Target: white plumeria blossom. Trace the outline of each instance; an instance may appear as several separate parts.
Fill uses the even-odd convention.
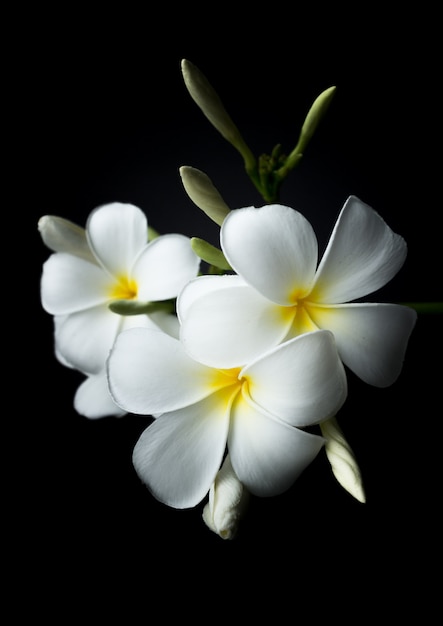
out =
[[[386,303],[353,302],[382,287],[400,270],[406,258],[407,247],[403,238],[393,232],[377,212],[354,196],[350,196],[342,208],[322,258],[318,265],[318,243],[312,226],[302,214],[290,207],[278,204],[237,209],[230,212],[221,226],[220,243],[225,257],[234,271],[234,275],[197,277],[183,289],[177,302],[177,311],[181,326],[181,338],[188,352],[203,363],[228,368],[244,360],[245,355],[256,357],[269,348],[300,334],[326,328],[334,334],[339,353],[345,365],[365,382],[384,388],[396,380],[401,370],[408,341],[417,317],[416,311],[406,306]]]
[[[215,480],[210,489],[208,501],[204,507],[202,516],[204,521],[209,528],[223,539],[233,539],[237,534],[239,523],[246,511],[249,499],[249,493],[237,477],[234,471],[228,454],[225,459],[222,466],[217,475]]]
[[[89,215],[85,229],[59,217],[43,216],[38,223],[42,239],[54,252],[43,265],[41,281],[41,300],[43,308],[55,318],[55,352],[59,361],[84,373],[88,378],[78,389],[74,404],[78,412],[92,418],[123,412],[114,404],[107,388],[105,364],[110,349],[120,331],[135,326],[158,327],[174,335],[178,334],[178,323],[175,315],[158,311],[152,314],[118,315],[108,307],[114,301],[155,302],[176,298],[183,285],[198,274],[200,261],[192,250],[189,237],[179,234],[164,234],[148,242],[148,223],[145,213],[135,205],[116,202],[98,207]]]
[[[126,412],[152,415],[155,419],[140,436],[133,453],[133,464],[140,478],[159,501],[175,508],[189,508],[195,506],[207,495],[228,451],[235,475],[249,492],[258,496],[278,495],[288,489],[308,464],[315,458],[325,441],[323,437],[301,430],[333,416],[344,402],[347,395],[347,382],[344,367],[338,356],[332,332],[321,331],[300,336],[270,350],[259,357],[228,369],[208,366],[191,358],[180,341],[163,332],[145,328],[135,328],[119,333],[108,360],[109,388],[115,402]]]

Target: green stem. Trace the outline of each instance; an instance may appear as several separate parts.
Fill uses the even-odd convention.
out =
[[[443,313],[443,302],[406,302],[404,303],[399,303],[414,309],[419,313],[424,313],[439,314]]]

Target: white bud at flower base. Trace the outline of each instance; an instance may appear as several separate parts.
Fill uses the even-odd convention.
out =
[[[70,221],[60,217],[49,215],[45,215],[40,218],[38,222],[38,229],[45,245],[53,251],[68,253],[87,260],[95,264],[97,263],[91,252],[87,241],[85,229]]]
[[[362,483],[361,473],[352,450],[345,438],[335,418],[330,418],[320,424],[322,435],[326,439],[325,450],[333,472],[338,482],[354,497],[359,501],[364,503],[366,498]]]
[[[216,479],[210,489],[208,502],[205,506],[203,512],[203,520],[211,530],[224,539],[233,539],[237,533],[238,525],[246,510],[249,498],[249,493],[238,479],[232,467],[228,454],[223,464],[217,475]]]

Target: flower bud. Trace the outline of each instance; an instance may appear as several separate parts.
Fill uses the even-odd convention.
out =
[[[85,229],[68,220],[60,217],[49,215],[45,215],[40,218],[38,222],[38,229],[45,245],[55,252],[65,252],[97,264],[91,252],[87,241]]]
[[[323,437],[326,439],[325,449],[327,457],[331,465],[333,473],[340,484],[354,497],[362,503],[366,501],[365,493],[363,488],[361,474],[353,452],[345,438],[335,418],[331,418],[320,424]]]
[[[233,539],[237,532],[239,523],[246,510],[249,498],[249,493],[238,479],[233,469],[228,454],[209,492],[209,501],[205,506],[203,512],[203,520],[211,530],[224,539]]]
[[[198,169],[188,166],[181,166],[179,170],[185,190],[192,201],[202,210],[216,223],[221,226],[223,221],[230,211],[230,210],[208,176]]]
[[[230,270],[232,269],[225,257],[222,251],[211,244],[200,238],[194,237],[191,240],[191,246],[194,252],[204,261],[210,265],[221,269],[222,270]]]
[[[185,84],[191,96],[207,118],[226,140],[230,142],[243,156],[247,170],[254,167],[255,163],[255,158],[243,139],[238,129],[227,112],[218,95],[204,75],[197,67],[184,58],[181,63],[182,72]]]
[[[332,86],[321,93],[314,101],[306,117],[302,127],[299,142],[299,151],[303,153],[305,147],[312,137],[318,125],[328,109],[337,87]]]
[[[282,178],[299,163],[307,146],[319,124],[328,109],[334,95],[336,87],[332,86],[321,93],[315,100],[311,106],[304,121],[297,144],[288,157],[285,164],[279,170],[279,174]]]

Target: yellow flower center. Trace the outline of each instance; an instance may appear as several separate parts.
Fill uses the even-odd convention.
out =
[[[290,338],[301,334],[318,330],[318,326],[314,322],[310,314],[310,303],[307,299],[307,296],[312,294],[307,293],[305,289],[297,288],[290,294],[290,300],[294,304],[280,308],[283,321],[291,322],[291,327],[289,333]]]
[[[211,387],[216,391],[222,391],[223,398],[227,403],[240,391],[243,386],[248,384],[247,377],[244,376],[240,377],[241,367],[225,369],[214,369],[213,377],[211,381]]]
[[[110,299],[117,300],[133,300],[137,298],[138,287],[136,281],[126,276],[118,277],[117,281],[111,286],[109,294]]]

